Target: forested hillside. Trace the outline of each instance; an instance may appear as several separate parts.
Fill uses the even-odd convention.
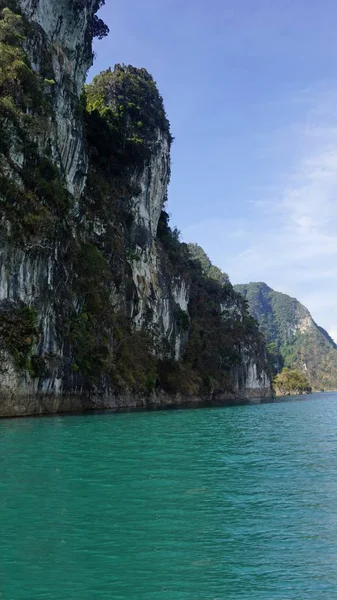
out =
[[[279,372],[283,366],[300,369],[305,374],[312,386],[317,389],[337,389],[337,347],[335,343],[326,331],[315,323],[307,309],[297,300],[285,294],[275,291],[262,282],[253,282],[248,284],[234,285],[235,289],[248,301],[250,313],[256,318],[268,344],[269,358],[274,372]]]

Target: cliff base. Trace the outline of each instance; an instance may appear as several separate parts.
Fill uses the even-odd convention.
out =
[[[120,395],[90,395],[83,394],[64,396],[36,394],[12,397],[2,397],[0,401],[0,418],[49,415],[54,414],[72,414],[99,411],[125,411],[166,409],[239,405],[243,404],[258,403],[272,399],[269,388],[263,389],[246,389],[244,395],[238,395],[229,391],[203,396],[189,396],[182,394],[169,394],[162,391],[154,392],[147,396],[143,396],[127,393]]]

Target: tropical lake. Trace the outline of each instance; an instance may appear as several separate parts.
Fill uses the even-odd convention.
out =
[[[0,424],[0,600],[307,600],[333,599],[337,595],[337,393],[322,393],[279,400],[275,403],[234,407],[119,414],[98,414],[2,420]]]

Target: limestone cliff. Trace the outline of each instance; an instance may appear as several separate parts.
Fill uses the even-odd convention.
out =
[[[301,371],[315,389],[336,389],[337,383],[337,346],[325,330],[316,324],[307,308],[296,299],[272,289],[263,282],[252,282],[248,284],[238,285],[234,287],[249,303],[251,314],[256,318],[267,341],[269,349],[270,359],[276,372],[280,371],[283,366]]]
[[[21,0],[0,3],[0,416],[80,410],[218,401],[231,401],[270,396],[270,385],[264,343],[243,302],[227,280],[224,285],[208,278],[169,226],[164,208],[170,173],[170,148],[172,140],[162,101],[151,76],[143,69],[120,66],[104,72],[83,92],[86,74],[92,60],[92,38],[108,32],[96,14],[102,0]]]

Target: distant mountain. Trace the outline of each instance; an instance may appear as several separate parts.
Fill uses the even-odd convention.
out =
[[[305,375],[315,389],[337,389],[337,346],[327,332],[321,327],[316,324],[307,308],[302,305],[298,300],[280,292],[276,292],[264,283],[260,282],[251,282],[253,283],[235,285],[234,288],[248,301],[251,314],[258,322],[261,330],[266,338],[270,354],[270,361],[275,372],[280,371],[283,366],[300,369]]]

